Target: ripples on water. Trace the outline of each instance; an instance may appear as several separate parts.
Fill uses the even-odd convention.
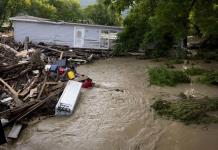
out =
[[[37,124],[29,127],[24,130],[20,136],[19,140],[14,143],[0,147],[0,149],[35,150],[61,150],[114,150],[151,150],[155,149],[162,150],[204,150],[210,148],[207,150],[218,150],[218,131],[216,125],[210,126],[206,129],[200,126],[186,126],[182,124],[163,120],[154,115],[150,107],[153,102],[152,97],[170,97],[175,96],[182,92],[192,89],[202,94],[214,96],[218,96],[217,88],[198,84],[187,85],[182,85],[175,87],[163,87],[149,86],[148,79],[146,72],[147,68],[160,64],[147,60],[137,60],[134,58],[111,58],[113,59],[99,60],[92,64],[82,66],[78,68],[78,72],[88,75],[96,84],[95,88],[87,90],[83,89],[74,114],[70,117],[55,117],[44,120]]]

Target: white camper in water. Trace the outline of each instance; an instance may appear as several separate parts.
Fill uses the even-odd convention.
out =
[[[43,42],[43,43],[60,45],[64,45],[68,46],[72,48],[105,49],[111,49],[115,43],[117,37],[117,33],[121,32],[123,28],[122,27],[108,26],[103,25],[85,24],[78,23],[60,22],[54,22],[47,19],[30,16],[16,16],[9,19],[13,21],[14,33],[14,38],[16,42],[23,42],[25,39],[25,37],[29,37],[30,41],[36,43]]]
[[[81,87],[82,87],[82,83],[80,82],[70,80],[67,84],[57,104],[55,110],[55,115],[62,116],[67,115],[71,115],[73,111],[75,106],[80,93]]]

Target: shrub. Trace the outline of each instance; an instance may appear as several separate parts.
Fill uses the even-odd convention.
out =
[[[185,71],[188,75],[193,76],[197,75],[201,75],[210,71],[200,68],[196,68],[192,67],[193,68],[189,68],[186,70]]]
[[[183,60],[179,59],[169,59],[171,60],[167,60],[165,63],[165,66],[168,68],[173,68],[171,69],[175,68],[174,64],[182,64],[185,62]]]
[[[218,72],[210,72],[206,73],[199,78],[199,81],[202,83],[214,85],[218,85]]]
[[[180,59],[172,59],[168,61],[168,63],[173,64],[183,64],[184,62],[184,60]]]
[[[207,123],[218,122],[218,118],[215,118],[206,114],[209,112],[214,111],[218,111],[218,100],[195,100],[185,99],[187,100],[183,100],[174,102],[170,102],[162,100],[159,100],[154,103],[151,107],[154,109],[157,114],[163,117],[170,119],[178,120],[184,122],[188,124],[191,123]]]
[[[156,67],[154,68],[150,68],[148,72],[149,74],[150,80],[150,84],[152,84],[162,86],[166,85],[170,86],[174,86],[179,83],[190,83],[190,79],[184,72],[180,71],[171,70],[167,69],[164,67]]]

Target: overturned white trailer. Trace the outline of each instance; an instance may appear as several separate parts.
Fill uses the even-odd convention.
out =
[[[78,48],[101,49],[109,49],[113,47],[116,38],[118,33],[122,31],[122,27],[108,26],[101,25],[85,24],[76,23],[60,22],[54,22],[47,19],[30,16],[16,16],[9,19],[13,21],[14,33],[14,37],[16,42],[24,42],[25,37],[29,37],[30,41],[37,43],[41,42],[45,43],[61,45],[65,45],[69,46],[73,48]]]

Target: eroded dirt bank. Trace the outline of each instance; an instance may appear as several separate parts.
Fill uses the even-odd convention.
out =
[[[149,86],[148,79],[146,72],[147,68],[153,66],[161,64],[147,60],[137,60],[134,58],[113,58],[109,59],[96,61],[94,64],[85,65],[78,68],[78,72],[90,76],[96,84],[95,88],[88,90],[83,90],[74,114],[70,117],[54,117],[44,120],[37,124],[27,127],[17,142],[0,147],[0,149],[35,150],[61,150],[124,150],[190,150],[218,150],[218,125],[200,126],[194,125],[186,126],[181,123],[168,121],[161,119],[154,115],[149,106],[153,103],[153,97],[175,98],[180,92],[193,91],[197,94],[206,95],[213,97],[218,96],[218,88],[199,84],[184,84],[174,87],[163,87]],[[217,65],[212,67],[218,67]]]

